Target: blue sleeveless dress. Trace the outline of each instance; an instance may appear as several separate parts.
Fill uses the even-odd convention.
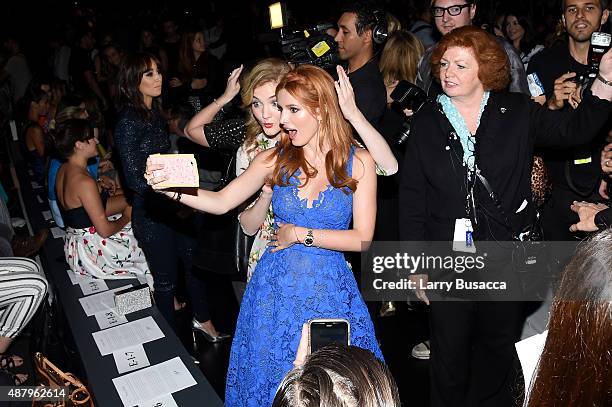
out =
[[[288,248],[272,254],[268,248],[259,261],[243,297],[232,346],[227,379],[225,403],[228,407],[244,406],[263,407],[271,405],[278,386],[287,372],[292,369],[301,335],[302,324],[313,318],[344,318],[350,321],[351,344],[372,351],[379,359],[384,360],[375,337],[372,322],[353,275],[341,252],[296,244]],[[352,194],[330,186],[313,202],[312,208],[307,208],[307,200],[301,200],[298,196],[298,178],[295,174],[287,187],[274,186],[272,202],[276,226],[279,222],[317,229],[347,230],[352,217],[353,199]],[[348,163],[348,174],[352,174],[353,148]]]

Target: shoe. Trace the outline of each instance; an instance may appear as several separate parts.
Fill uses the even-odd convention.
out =
[[[203,335],[206,340],[211,343],[217,343],[227,339],[231,338],[231,335],[222,333],[220,333],[216,336],[211,335],[203,329],[200,323],[194,318],[192,321],[192,330],[199,333]]]
[[[390,301],[387,301],[382,303],[380,311],[380,317],[386,317],[395,315],[396,309],[394,302]]]
[[[44,243],[47,238],[49,233],[49,229],[41,229],[36,235],[32,236],[15,236],[11,242],[13,253],[16,257],[29,257],[37,253]]]
[[[414,346],[411,353],[412,357],[413,357],[420,360],[428,360],[430,357],[430,342],[431,341],[427,340]]]

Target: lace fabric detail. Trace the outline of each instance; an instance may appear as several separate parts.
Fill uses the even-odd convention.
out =
[[[272,254],[268,249],[262,256],[248,285],[242,302],[230,358],[225,401],[227,406],[269,406],[284,375],[292,368],[301,334],[302,324],[313,318],[347,318],[351,324],[351,344],[371,350],[379,359],[384,360],[374,334],[373,325],[352,273],[345,260],[342,252],[300,245],[294,245],[288,248]],[[280,222],[317,229],[347,230],[352,217],[352,194],[332,187],[321,192],[311,208],[307,207],[307,200],[298,199],[296,178],[286,187],[275,186],[272,202],[276,225]],[[353,154],[347,167],[350,175]]]

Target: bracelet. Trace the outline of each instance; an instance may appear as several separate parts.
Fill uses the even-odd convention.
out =
[[[602,75],[598,73],[596,78],[601,82],[608,86],[612,86],[612,81],[609,81],[605,79]]]
[[[294,232],[296,239],[297,243],[301,243],[299,244],[303,243],[299,240],[299,238],[297,234],[296,226],[294,224]]]
[[[224,106],[220,105],[217,101],[217,99],[213,99],[213,103],[222,111],[220,112],[224,112]]]

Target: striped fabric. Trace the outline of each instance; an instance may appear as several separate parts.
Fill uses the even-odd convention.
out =
[[[48,287],[47,281],[38,264],[31,259],[14,257],[0,258],[0,337],[15,338],[33,317],[46,295]]]

